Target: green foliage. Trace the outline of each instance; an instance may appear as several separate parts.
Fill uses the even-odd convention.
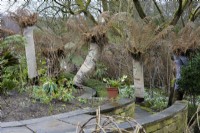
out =
[[[17,81],[14,76],[15,76],[16,72],[16,71],[15,67],[12,67],[18,64],[18,59],[15,57],[14,56],[11,52],[4,49],[1,51],[0,52],[0,81],[0,91],[1,95],[3,92],[4,94],[9,90],[13,89],[16,85],[17,83]],[[13,69],[10,69],[11,68]]]
[[[39,102],[47,104],[49,103],[53,100],[57,100],[67,102],[72,100],[76,97],[73,96],[74,91],[75,93],[75,88],[74,88],[71,80],[69,80],[66,84],[66,86],[61,85],[59,86],[51,80],[50,80],[46,82],[45,82],[42,87],[36,86],[33,88],[33,92],[32,94],[33,98],[36,98],[34,99],[41,101]]]
[[[8,47],[13,44],[16,46],[16,45],[20,45],[21,46],[23,44],[25,44],[25,38],[22,36],[17,34],[15,35],[9,36],[5,38],[1,44],[2,47]]]
[[[11,52],[11,51],[8,50],[10,49],[2,49],[4,50],[0,51],[1,56],[0,59],[0,68],[3,69],[5,67],[12,66],[18,64],[18,59],[15,57],[14,56]]]
[[[195,114],[197,110],[197,106],[195,106],[192,104],[188,104],[188,123],[192,118],[194,114]]]
[[[66,101],[65,102],[73,100],[75,97],[73,96],[73,92],[76,92],[76,90],[73,85],[73,81],[72,79],[68,80],[65,78],[63,79],[62,79],[58,81],[60,86],[57,94],[56,95],[56,99],[58,99],[62,101]]]
[[[38,71],[38,75],[42,76],[46,76],[47,69],[46,65],[46,61],[42,61],[41,64],[43,65],[42,68],[41,67]]]
[[[67,102],[72,100],[76,97],[73,96],[73,89],[68,88],[60,87],[58,93],[55,94],[55,98],[61,101]]]
[[[102,79],[107,73],[107,68],[103,63],[99,62],[96,64],[96,69],[94,73],[93,77],[97,79],[102,80]]]
[[[36,99],[37,100],[38,100],[42,103],[46,104],[50,103],[53,99],[53,96],[47,94],[45,90],[37,86],[34,86],[33,89],[32,97]]]
[[[200,93],[200,70],[199,72],[200,68],[200,54],[197,54],[189,63],[188,65],[183,67],[181,71],[181,78],[178,82],[179,85],[181,89],[185,92],[187,93],[185,94],[195,95],[199,95]]]
[[[121,87],[119,90],[120,97],[127,98],[134,98],[135,97],[134,94],[135,91],[134,86],[128,85],[124,85],[126,86]]]
[[[57,92],[57,88],[58,90],[57,86],[58,85],[51,80],[48,81],[43,84],[43,90],[45,90],[47,94],[48,94],[52,95],[53,93],[56,94]]]
[[[18,73],[18,67],[16,66],[10,66],[3,69],[3,74],[1,76],[1,84],[0,82],[1,93],[6,93],[7,90],[11,90],[15,88],[16,88],[16,85],[17,87],[19,83],[18,81],[18,77],[16,76]]]
[[[116,79],[103,78],[103,80],[107,85],[109,87],[114,87],[118,88],[124,85],[125,81],[127,77],[128,76],[124,75],[120,78]]]
[[[3,79],[0,85],[2,88],[3,89],[9,89],[10,90],[16,87],[16,84],[19,83],[15,80],[13,80],[6,78],[7,79]]]
[[[89,79],[84,82],[85,85],[94,89],[97,91],[97,96],[102,97],[106,97],[107,96],[106,85],[106,84],[98,80],[94,79]]]
[[[77,66],[81,66],[84,61],[84,59],[80,56],[74,56],[72,59],[72,63],[76,65]]]
[[[87,103],[87,99],[83,98],[78,98],[78,101],[83,104],[86,104]]]
[[[190,126],[195,123],[192,123],[195,121],[199,121],[196,123],[194,124],[196,125],[192,125],[194,126],[193,129],[193,133],[199,133],[200,131],[198,124],[200,121],[199,117],[196,115],[199,114],[199,105],[190,104],[189,102],[188,107],[188,126]]]
[[[58,80],[63,79],[64,78],[68,80],[73,79],[75,75],[71,73],[61,72],[58,76]]]
[[[13,48],[14,46],[19,45],[24,43],[24,39],[22,36],[18,35],[7,36],[3,41],[0,42],[0,93],[4,93],[4,95],[7,91],[17,87],[19,82],[20,76],[20,69],[15,65],[19,64],[19,61],[17,57],[14,53]]]
[[[156,111],[160,111],[166,108],[167,106],[168,98],[164,95],[158,91],[153,90],[155,91],[151,92],[146,92],[145,90],[145,98],[144,96],[145,100],[145,106],[150,108]]]
[[[26,85],[27,85],[28,69],[27,71],[26,57],[24,56],[20,56],[19,63],[19,70],[18,74],[19,78],[17,78],[21,81],[20,82],[21,87],[20,85],[21,88],[19,90],[19,91],[23,91],[23,89],[25,86]]]

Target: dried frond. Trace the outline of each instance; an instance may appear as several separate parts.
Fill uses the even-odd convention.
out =
[[[67,21],[66,26],[67,27],[69,32],[75,32],[76,34],[79,33],[83,34],[84,33],[89,30],[90,27],[89,27],[88,23],[85,18],[80,15],[76,15],[78,16],[75,16],[71,18]]]
[[[170,26],[172,25],[169,26],[157,34],[156,35],[153,39],[151,43],[150,41],[151,44],[159,42],[164,40],[168,40],[174,37],[174,33],[173,30],[174,26]]]
[[[133,21],[132,17],[126,12],[119,12],[121,13],[117,13],[113,15],[111,16],[113,17],[109,17],[109,19],[107,23],[106,23],[108,30],[108,32],[111,32],[111,34],[117,37],[120,37],[124,42],[125,40],[126,32],[129,28],[130,23]]]
[[[87,42],[92,43],[97,43],[99,45],[105,45],[108,41],[107,36],[106,38],[107,27],[106,25],[100,24],[94,27],[91,27],[87,21],[86,19],[79,15],[74,17],[69,20],[68,19],[67,25],[69,32],[72,32],[76,34],[81,34],[81,36],[84,41],[84,42],[89,43]]]
[[[34,38],[35,38],[36,46],[36,48],[39,48],[37,49],[42,51],[40,52],[47,58],[59,58],[65,56],[64,47],[64,45],[61,37],[56,35],[52,32],[49,30],[45,29],[44,28],[42,32],[38,30],[37,32],[36,30],[37,33]]]
[[[177,55],[188,55],[192,52],[194,52],[200,49],[200,27],[196,28],[195,29],[194,23],[190,22],[177,34],[177,35],[173,42],[172,46],[171,47],[172,52]]]
[[[122,12],[115,14],[111,17],[110,18],[107,24],[108,29],[113,29],[114,32],[111,33],[119,37],[127,43],[125,43],[127,49],[129,50],[134,57],[139,57],[145,53],[153,46],[151,42],[152,42],[154,37],[155,37],[155,30],[156,26],[151,18],[146,18],[145,20],[147,21],[143,22],[136,22],[131,16],[131,15],[126,12]]]
[[[37,34],[35,34],[35,41],[37,52],[42,55],[39,56],[44,57],[45,57],[47,65],[47,70],[48,68],[47,75],[51,77],[57,76],[61,71],[60,64],[60,63],[63,58],[67,56],[66,55],[62,39],[61,37],[55,34],[49,29],[45,29],[42,31],[38,30],[34,32],[37,32]]]
[[[104,23],[109,21],[111,17],[111,13],[108,11],[104,11],[106,12],[102,12],[100,16],[100,20],[101,19],[100,21],[99,19],[100,23]]]
[[[96,26],[90,30],[90,31],[83,34],[84,38],[84,39],[86,42],[97,43],[98,45],[102,45],[102,46],[108,43],[108,39],[106,35],[107,28],[106,30],[105,26],[101,25],[98,25]]]
[[[152,49],[152,45],[150,45],[150,43],[153,39],[155,37],[154,28],[155,30],[155,25],[152,24],[154,23],[149,23],[147,24],[135,22],[133,21],[130,25],[127,41],[127,46],[128,50],[132,53],[133,57],[137,58],[136,57],[136,56],[139,57],[145,53],[150,49],[150,46]]]
[[[0,38],[11,35],[12,35],[16,34],[11,30],[0,27]]]
[[[33,26],[37,21],[37,16],[39,16],[35,13],[31,13],[29,10],[25,9],[17,9],[16,12],[10,12],[10,15],[12,19],[16,21],[19,25],[20,27],[24,28],[28,26]]]
[[[131,16],[131,15],[126,12],[119,12],[121,13],[114,14],[110,19],[108,23],[110,29],[114,28],[119,30],[114,30],[118,32],[116,33],[122,34],[121,38],[124,39],[126,47],[133,57],[138,58],[143,56],[144,58],[144,54],[146,54],[154,50],[159,50],[163,42],[170,41],[170,38],[173,37],[173,26],[169,26],[164,30],[158,34],[157,35],[156,30],[158,27],[154,22],[154,18],[145,18],[145,23],[144,21],[140,21],[136,22]]]

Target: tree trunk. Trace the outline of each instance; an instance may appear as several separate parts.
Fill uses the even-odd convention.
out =
[[[28,71],[28,77],[31,79],[36,78],[38,76],[37,71],[36,57],[35,52],[35,48],[33,36],[33,31],[34,27],[32,26],[30,27],[28,27],[24,28],[24,30],[23,34],[26,40],[25,48],[26,56]]]
[[[183,94],[184,94],[181,90],[180,92],[180,88],[177,82],[177,81],[181,79],[181,71],[182,67],[188,64],[189,60],[187,56],[182,55],[176,56],[178,55],[174,55],[174,61],[176,65],[176,80],[174,88],[175,90],[175,94],[176,92],[175,96],[175,100],[182,100],[183,98]]]
[[[175,55],[174,56],[174,60],[176,67],[176,79],[175,86],[175,90],[178,90],[179,88],[178,83],[177,85],[177,81],[181,78],[181,68],[186,65],[187,65],[189,61],[187,57],[182,55],[179,56]]]
[[[187,65],[189,60],[188,59],[186,56],[178,55],[174,55],[173,58],[174,62],[176,66],[176,79],[173,86],[171,87],[170,88],[170,93],[168,103],[168,107],[172,105],[176,100],[182,100],[183,98],[184,93],[181,90],[180,92],[180,88],[177,82],[178,82],[178,81],[181,77],[181,70],[182,66]]]
[[[140,103],[144,101],[144,83],[143,68],[143,63],[140,61],[133,59],[133,68],[134,82],[135,92],[136,102]]]
[[[79,70],[75,76],[73,80],[74,82],[74,84],[78,85],[82,84],[85,79],[88,78],[95,68],[96,64],[97,61],[99,60],[102,49],[97,43],[90,43],[90,47],[89,52],[84,62]]]

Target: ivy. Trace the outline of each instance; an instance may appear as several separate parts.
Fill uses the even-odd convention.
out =
[[[200,53],[198,53],[189,63],[188,65],[183,67],[181,73],[181,78],[178,82],[179,85],[182,91],[186,92],[186,94],[193,95],[199,95],[200,93]]]

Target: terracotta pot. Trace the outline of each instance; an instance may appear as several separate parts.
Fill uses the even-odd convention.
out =
[[[118,96],[119,92],[118,88],[113,87],[109,87],[108,89],[107,87],[108,96],[111,100],[111,98],[116,98]]]

